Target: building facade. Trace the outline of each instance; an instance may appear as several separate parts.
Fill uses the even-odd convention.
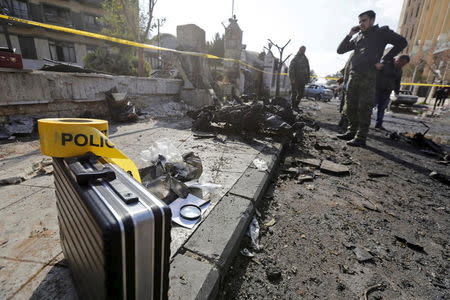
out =
[[[450,66],[448,65],[450,60],[450,0],[404,0],[398,28],[398,32],[408,40],[408,47],[402,52],[411,56],[411,71],[407,79],[416,81],[433,82],[450,82]]]
[[[5,26],[0,27],[0,47],[8,47],[7,34],[12,46],[16,52],[22,55],[25,69],[37,69],[42,67],[46,63],[45,59],[56,61],[69,63],[83,67],[83,57],[90,51],[99,46],[106,45],[102,41],[81,36],[60,32],[19,23],[10,23],[7,27],[7,33],[5,31]],[[101,0],[0,0],[0,9],[1,13],[20,18],[92,32],[99,32],[102,27],[100,19],[103,14],[101,6]]]

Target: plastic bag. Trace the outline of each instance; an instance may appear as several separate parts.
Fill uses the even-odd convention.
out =
[[[146,162],[156,162],[161,155],[169,162],[173,163],[182,161],[182,155],[173,143],[168,139],[162,139],[155,142],[146,150],[141,151],[141,159]]]
[[[257,169],[261,171],[265,171],[269,169],[268,168],[267,162],[262,159],[258,158],[257,158],[253,160],[253,164]]]

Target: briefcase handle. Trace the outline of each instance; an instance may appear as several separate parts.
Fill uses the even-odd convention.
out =
[[[79,161],[75,161],[68,164],[69,167],[72,172],[77,183],[81,185],[85,185],[95,180],[102,179],[107,181],[111,181],[117,178],[116,177],[115,172],[108,167],[105,167],[101,170],[87,170]]]

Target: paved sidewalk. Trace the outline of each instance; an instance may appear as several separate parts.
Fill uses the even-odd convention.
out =
[[[201,157],[204,169],[204,179],[223,186],[209,195],[212,204],[207,212],[208,216],[199,227],[192,230],[173,226],[172,233],[171,253],[173,260],[171,264],[171,283],[170,298],[175,299],[207,298],[213,295],[220,276],[220,272],[224,272],[253,214],[253,204],[268,182],[269,174],[251,167],[252,161],[257,157],[265,159],[273,167],[281,150],[281,144],[262,140],[245,143],[238,139],[221,136],[222,141],[210,139],[195,139],[190,129],[191,123],[190,119],[165,120],[164,121],[149,120],[133,124],[114,126],[110,129],[110,136],[117,146],[142,168],[148,164],[140,158],[141,151],[147,149],[152,142],[167,138],[183,153],[193,151]],[[0,299],[54,298],[75,299],[76,295],[59,243],[59,238],[53,181],[53,176],[44,175],[28,179],[20,184],[0,187]],[[33,163],[41,161],[44,157],[39,152],[39,141],[1,145],[0,156],[0,179],[13,176],[23,176],[31,172]]]

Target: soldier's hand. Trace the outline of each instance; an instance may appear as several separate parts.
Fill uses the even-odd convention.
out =
[[[380,71],[384,68],[384,64],[380,63],[376,63],[378,64],[375,64],[376,69],[379,71]]]
[[[351,36],[352,36],[360,31],[360,27],[359,25],[357,26],[352,27],[348,35]]]

